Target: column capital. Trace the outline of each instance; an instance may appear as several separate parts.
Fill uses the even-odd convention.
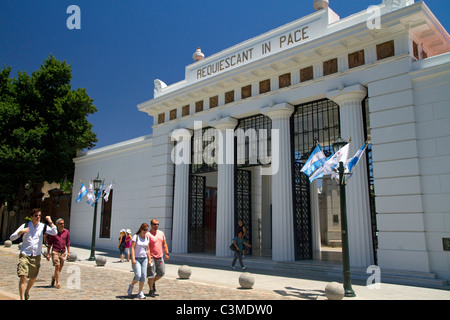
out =
[[[294,112],[295,108],[290,104],[286,102],[284,102],[278,104],[262,108],[260,111],[260,113],[269,117],[273,120],[285,117],[290,117],[293,112]]]
[[[210,123],[210,125],[216,128],[216,129],[220,131],[228,129],[234,129],[236,126],[238,122],[237,119],[236,119],[232,117],[225,117],[218,120],[215,120]]]
[[[360,102],[366,97],[367,93],[367,89],[363,86],[359,84],[357,85],[349,86],[344,88],[331,91],[327,92],[327,93],[326,97],[331,100],[335,102],[340,106],[347,101],[358,100],[356,101]]]

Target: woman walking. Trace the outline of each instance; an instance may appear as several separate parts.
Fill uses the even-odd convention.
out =
[[[243,233],[242,231],[238,231],[238,235],[233,238],[233,245],[235,246],[234,257],[232,264],[232,268],[234,271],[236,262],[238,259],[242,269],[243,270],[247,269],[248,268],[243,265],[242,258],[242,253],[244,249],[244,245],[248,247],[251,247],[251,245],[247,243],[243,237]]]
[[[148,224],[143,223],[139,229],[133,237],[131,241],[131,248],[132,267],[134,272],[134,276],[132,281],[128,289],[128,295],[131,296],[132,294],[133,288],[136,283],[139,282],[139,292],[137,296],[140,299],[144,299],[146,298],[143,293],[143,288],[147,275],[147,268],[149,264],[150,251],[149,244],[149,239],[147,235],[149,228]]]

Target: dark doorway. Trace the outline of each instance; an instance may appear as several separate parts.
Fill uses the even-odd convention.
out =
[[[215,253],[216,247],[216,232],[217,210],[217,187],[206,187],[205,192],[205,252]]]

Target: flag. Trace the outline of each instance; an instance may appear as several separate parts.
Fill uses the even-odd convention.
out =
[[[337,151],[334,155],[330,156],[327,160],[313,175],[309,177],[310,181],[311,182],[316,179],[333,173],[335,168],[339,163],[339,162],[343,162],[344,164],[347,162],[349,147],[349,143],[346,144],[346,145]]]
[[[82,182],[81,181],[81,185],[80,190],[78,194],[78,196],[76,200],[76,204],[77,203],[81,201],[83,196],[85,196],[88,192],[88,191]]]
[[[353,168],[357,165],[365,150],[368,144],[366,143],[365,143],[348,162],[346,172],[351,172]]]
[[[89,190],[87,194],[87,203],[92,206],[94,205],[95,200],[95,196],[93,186],[93,184],[91,180],[89,183]]]
[[[102,193],[102,190],[104,185],[104,181],[103,181],[98,191],[97,192],[97,196],[96,196],[94,204],[91,204],[93,207],[96,201],[97,202],[99,198]]]
[[[113,183],[112,183],[105,189],[104,193],[104,197],[103,197],[106,203],[108,201],[109,197],[110,191],[112,188]]]
[[[313,151],[301,170],[301,172],[304,172],[308,177],[317,169],[326,162],[327,159],[321,148],[319,144],[318,144]]]

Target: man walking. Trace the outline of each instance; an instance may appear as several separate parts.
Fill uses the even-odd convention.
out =
[[[165,236],[163,232],[158,230],[159,224],[158,220],[154,219],[151,222],[151,230],[147,235],[149,238],[149,243],[151,256],[151,260],[152,260],[147,272],[148,278],[148,283],[150,290],[149,294],[151,298],[157,296],[155,295],[156,288],[155,284],[165,273],[165,261],[167,262],[169,258],[169,252]],[[163,255],[163,249],[166,255],[164,262]]]
[[[46,219],[49,224],[50,228],[45,226],[43,223],[40,223],[41,214],[40,209],[33,209],[30,214],[31,221],[28,222],[22,225],[9,237],[13,241],[23,235],[23,241],[19,257],[17,272],[20,279],[19,284],[19,292],[21,300],[29,300],[29,292],[33,285],[39,272],[44,232],[50,235],[57,235],[57,229],[51,220],[51,216],[46,216]],[[27,277],[29,278],[28,283],[27,282]]]
[[[53,236],[49,236],[47,252],[47,260],[49,260],[49,251],[51,251],[51,256],[53,265],[55,269],[54,275],[52,277],[51,285],[56,287],[58,290],[60,287],[60,273],[63,267],[65,260],[70,258],[70,235],[68,230],[64,228],[64,220],[60,217],[56,222],[57,230],[57,234]],[[67,249],[67,256],[66,253],[66,247]]]

